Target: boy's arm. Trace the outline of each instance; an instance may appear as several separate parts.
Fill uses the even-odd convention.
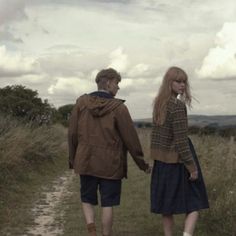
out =
[[[143,157],[143,153],[141,145],[135,128],[127,107],[123,104],[122,103],[117,110],[116,115],[116,119],[117,127],[121,136],[122,139],[127,149],[130,153],[133,159],[137,165],[140,169],[146,171],[149,169],[149,165],[144,161]]]
[[[78,124],[78,111],[77,104],[76,104],[73,109],[69,120],[68,135],[68,139],[69,157],[69,168],[72,169],[73,169],[73,164],[76,151],[78,143],[78,136],[77,132]]]

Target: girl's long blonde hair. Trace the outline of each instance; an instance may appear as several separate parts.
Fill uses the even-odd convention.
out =
[[[153,102],[153,122],[157,124],[157,125],[161,125],[165,122],[167,111],[167,104],[169,100],[173,95],[172,88],[172,82],[175,80],[185,80],[185,90],[184,94],[180,95],[180,99],[186,104],[190,107],[191,107],[191,103],[192,97],[190,91],[190,87],[188,81],[188,77],[185,71],[180,68],[176,67],[170,67],[167,71],[163,78],[161,86],[160,85],[159,91]]]

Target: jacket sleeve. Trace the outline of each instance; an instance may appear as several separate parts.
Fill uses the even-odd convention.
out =
[[[143,157],[143,153],[141,145],[131,117],[127,108],[124,104],[121,104],[117,110],[116,119],[117,128],[118,128],[121,138],[124,144],[135,162],[140,169],[145,171],[148,167],[149,165],[144,161]]]
[[[186,106],[183,104],[177,104],[173,113],[173,130],[174,138],[178,153],[179,153],[181,159],[186,167],[190,173],[197,170],[196,165],[192,156],[192,154],[190,150],[188,139],[188,130],[187,117],[187,113]]]
[[[69,120],[68,135],[68,140],[69,158],[69,168],[72,169],[73,169],[73,164],[75,156],[78,143],[78,135],[77,131],[78,125],[78,114],[79,110],[77,104],[76,104],[73,109]]]

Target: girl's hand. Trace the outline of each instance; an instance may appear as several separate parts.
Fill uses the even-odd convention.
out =
[[[195,172],[191,172],[190,175],[189,180],[194,181],[198,179],[198,171],[193,171]]]

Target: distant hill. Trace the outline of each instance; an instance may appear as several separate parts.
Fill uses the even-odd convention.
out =
[[[188,118],[189,126],[195,126],[200,128],[207,127],[221,128],[236,127],[236,115],[232,115],[226,116],[222,115],[222,116],[219,115],[215,116],[197,115],[189,115]],[[148,124],[152,123],[152,119],[150,118],[146,118],[148,119],[138,119],[134,120],[134,123],[139,124],[143,123],[144,124]]]
[[[223,128],[230,127],[236,127],[236,115],[224,116],[214,116],[196,115],[190,115],[188,116],[189,126],[207,127],[205,126],[207,126]]]

